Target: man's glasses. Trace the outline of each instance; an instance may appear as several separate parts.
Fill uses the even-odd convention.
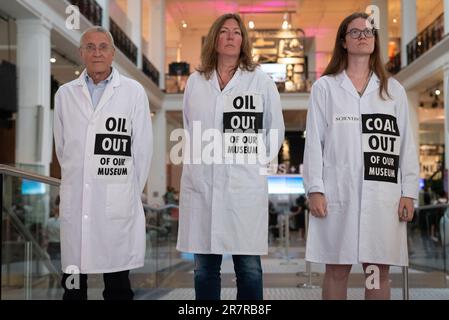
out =
[[[108,53],[112,47],[109,45],[105,43],[103,43],[99,45],[98,50],[103,54]],[[93,44],[90,43],[85,46],[81,47],[83,48],[90,54],[92,54],[96,52],[97,51],[97,47]]]
[[[370,38],[374,37],[375,33],[375,29],[371,29],[367,28],[363,30],[358,29],[354,28],[347,32],[346,34],[349,34],[351,38],[355,39],[359,39],[362,33],[363,33],[366,38]]]

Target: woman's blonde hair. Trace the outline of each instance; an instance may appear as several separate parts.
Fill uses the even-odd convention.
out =
[[[236,70],[238,67],[248,71],[253,71],[257,65],[253,60],[251,52],[252,48],[248,33],[243,22],[238,14],[229,13],[221,16],[214,22],[210,29],[202,47],[201,56],[201,63],[197,70],[200,74],[204,75],[206,79],[210,79],[211,75],[217,66],[218,60],[218,53],[216,49],[219,33],[226,20],[233,19],[238,23],[242,36],[242,40],[240,53]]]

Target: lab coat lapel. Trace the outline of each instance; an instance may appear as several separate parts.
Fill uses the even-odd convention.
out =
[[[93,107],[92,101],[87,85],[85,78],[86,74],[86,68],[81,74],[79,78],[78,79],[78,85],[82,92],[84,96],[87,100],[89,105],[88,107],[85,107],[83,103],[79,104],[80,109],[81,107],[81,112],[85,115],[87,119],[91,119],[90,118],[93,113],[94,108]]]
[[[376,74],[375,75],[374,71],[371,77],[363,95],[363,96],[367,95],[371,92],[379,89],[380,83],[380,81]]]
[[[235,73],[231,80],[230,80],[226,86],[223,91],[223,93],[225,93],[229,91],[238,84],[241,76],[241,70],[242,69],[238,68]]]
[[[113,70],[113,76],[111,80],[107,85],[103,94],[96,108],[95,109],[95,113],[96,113],[100,112],[102,108],[103,108],[113,95],[116,87],[120,85],[120,76],[118,72],[114,69]]]
[[[352,82],[348,76],[347,75],[345,70],[343,70],[343,72],[338,75],[338,78],[340,82],[341,87],[347,91],[352,95],[357,98],[361,98],[360,97]]]
[[[219,92],[221,92],[218,80],[218,78],[216,70],[215,69],[211,76],[209,80],[210,85]]]
[[[229,91],[239,83],[239,80],[241,76],[241,70],[242,69],[238,68],[235,73],[234,75],[223,90],[222,93],[225,93]],[[215,69],[209,81],[212,87],[216,89],[219,92],[221,92],[218,80],[217,72]]]

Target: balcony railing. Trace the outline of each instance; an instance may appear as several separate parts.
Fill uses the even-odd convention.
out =
[[[385,66],[388,72],[392,74],[397,74],[401,69],[401,53],[399,52],[391,58],[390,57],[390,61]]]
[[[115,44],[117,48],[125,54],[128,58],[132,62],[137,65],[137,51],[138,51],[136,46],[121,28],[110,18],[110,31],[114,39]]]
[[[159,88],[159,80],[160,76],[159,72],[154,66],[146,57],[145,55],[142,55],[142,70],[144,74],[146,74]]]
[[[102,25],[102,9],[95,0],[69,0],[69,2],[73,5],[78,6],[80,13],[88,19],[93,25],[100,26]]]
[[[276,82],[279,93],[309,93],[313,84],[317,79],[317,72],[309,72],[306,77],[305,73],[303,78],[296,81],[297,82],[290,81],[280,82]],[[171,94],[183,93],[185,88],[186,83],[189,76],[187,75],[173,75],[165,74],[165,83],[166,93],[173,93]]]
[[[409,65],[411,63],[426,52],[440,41],[441,41],[444,35],[444,14],[442,14],[437,18],[428,26],[415,37],[411,42],[407,44],[407,61]]]

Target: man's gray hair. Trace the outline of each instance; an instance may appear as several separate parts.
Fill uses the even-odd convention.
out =
[[[92,32],[98,32],[106,34],[108,36],[113,47],[115,48],[115,45],[113,37],[111,33],[106,29],[100,26],[92,26],[94,27],[90,27],[83,32],[80,39],[80,47],[82,47],[85,35]]]

